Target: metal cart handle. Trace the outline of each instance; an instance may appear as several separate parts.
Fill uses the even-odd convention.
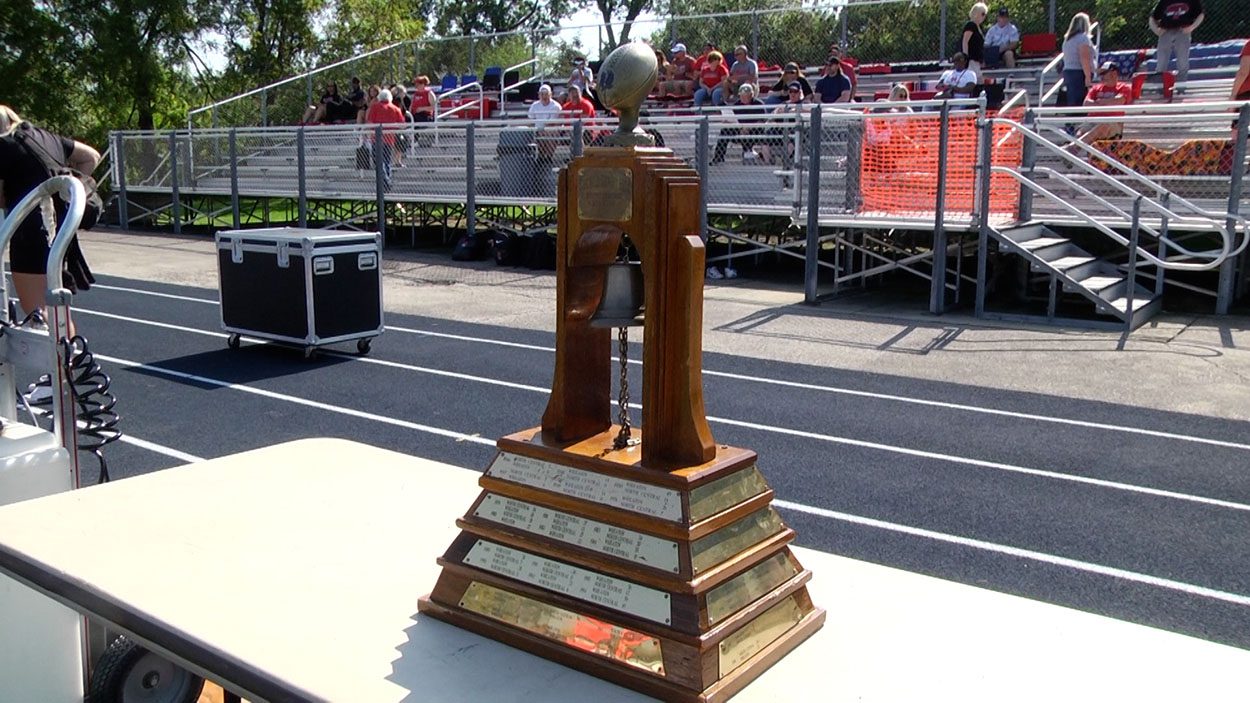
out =
[[[0,228],[0,252],[5,251],[19,224],[38,206],[43,206],[43,215],[46,229],[52,229],[55,224],[55,205],[51,197],[57,193],[69,205],[67,214],[57,231],[50,245],[47,270],[49,305],[62,302],[61,297],[69,295],[60,278],[65,256],[71,242],[76,234],[84,212],[86,199],[85,191],[80,181],[71,176],[56,176],[47,180],[27,194],[8,214]],[[8,320],[8,292],[5,286],[2,298],[3,306],[0,310],[0,319]]]

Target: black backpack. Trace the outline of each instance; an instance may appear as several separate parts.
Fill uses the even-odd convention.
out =
[[[82,183],[86,196],[84,211],[79,227],[83,229],[91,229],[97,224],[103,207],[103,200],[99,194],[95,179],[89,174],[84,174],[68,165],[60,149],[49,151],[33,134],[33,126],[23,121],[12,134],[14,142],[42,164],[47,174],[46,178],[64,175],[74,176]]]

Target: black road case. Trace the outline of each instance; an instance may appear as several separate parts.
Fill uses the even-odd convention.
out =
[[[243,334],[303,347],[306,356],[311,356],[318,346],[354,340],[360,353],[368,353],[370,340],[383,332],[381,269],[381,238],[378,234],[290,228],[267,228],[263,229],[219,231],[216,236],[219,277],[220,308],[223,328],[231,333],[228,344],[236,349]]]

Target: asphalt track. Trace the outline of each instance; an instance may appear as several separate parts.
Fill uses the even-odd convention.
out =
[[[978,387],[971,367],[968,384],[952,384],[771,361],[746,355],[705,354],[705,404],[717,442],[755,449],[783,514],[806,546],[1250,649],[1250,423]],[[75,303],[80,327],[114,384],[127,441],[108,448],[115,479],[303,437],[339,436],[481,471],[493,456],[493,438],[537,424],[545,404],[553,359],[552,334],[388,313],[388,329],[367,357],[356,357],[353,344],[306,361],[296,350],[252,341],[228,350],[212,291],[101,276],[101,285]],[[201,519],[213,509],[188,498],[187,519]],[[634,364],[630,382],[640,384],[640,367]],[[85,460],[87,482],[95,480],[91,461]]]

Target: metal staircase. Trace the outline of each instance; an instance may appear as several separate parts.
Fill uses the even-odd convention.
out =
[[[1131,330],[1141,326],[1160,310],[1162,296],[1136,282],[1134,275],[1122,273],[1117,266],[1093,256],[1065,237],[1043,224],[1033,222],[999,229],[991,228],[989,233],[999,242],[1000,247],[1024,258],[1032,271],[1049,274],[1052,282],[1047,315],[1053,319],[1060,290],[1081,295],[1092,303],[1097,314],[1116,318]]]

